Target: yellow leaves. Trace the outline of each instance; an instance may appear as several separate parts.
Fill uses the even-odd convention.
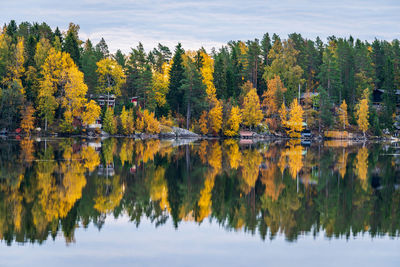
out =
[[[279,114],[282,126],[285,127],[286,127],[287,123],[287,113],[288,115],[287,110],[285,105],[282,101],[282,104],[279,110]]]
[[[82,115],[82,121],[84,122],[82,123],[87,125],[95,123],[96,119],[98,119],[99,118],[101,113],[101,109],[99,105],[93,100],[90,100],[85,106],[85,110]]]
[[[150,186],[150,196],[153,201],[159,201],[160,208],[163,210],[168,209],[169,211],[168,192],[168,187],[167,183],[165,179],[165,170],[162,166],[158,166],[156,169],[151,181]]]
[[[165,62],[164,62],[162,66],[162,72],[153,71],[153,83],[152,87],[155,94],[155,99],[158,106],[161,107],[165,105],[166,103],[166,96],[169,90],[169,71],[172,65]]]
[[[218,134],[222,127],[222,122],[223,118],[222,117],[223,113],[223,109],[221,101],[215,99],[215,103],[214,107],[210,110],[208,115],[209,119],[210,127],[211,131],[215,134]]]
[[[88,169],[90,172],[94,171],[96,167],[100,164],[100,159],[99,155],[95,150],[94,148],[90,146],[87,146],[82,149],[82,151],[81,155],[84,162],[84,167]]]
[[[262,106],[266,108],[267,110],[267,116],[275,115],[278,110],[278,106],[280,101],[283,96],[283,95],[287,90],[278,75],[274,75],[274,78],[270,79],[267,80],[267,91],[264,92],[262,96],[263,98]]]
[[[103,93],[112,93],[117,96],[121,95],[120,87],[126,82],[126,77],[121,66],[114,60],[110,58],[105,58],[96,63],[97,67],[96,73],[98,74],[99,91]]]
[[[211,56],[206,53],[202,51],[201,50],[200,55],[202,57],[203,63],[201,69],[201,74],[203,78],[203,82],[206,86],[206,93],[209,101],[214,101],[216,98],[216,89],[213,82],[214,65],[214,61],[211,57]]]
[[[301,132],[303,129],[303,116],[304,112],[301,106],[298,104],[297,99],[293,99],[295,100],[291,103],[289,116],[289,120],[286,124],[289,129],[287,132],[291,138],[292,137],[298,138],[301,136]]]
[[[288,165],[290,174],[294,180],[295,179],[296,179],[298,173],[303,167],[303,147],[297,143],[301,142],[298,139],[298,142],[290,142],[288,143],[289,147],[282,151],[278,165],[282,173],[286,167],[286,165]]]
[[[368,149],[365,147],[361,147],[363,148],[359,149],[356,157],[355,164],[355,172],[361,181],[362,186],[365,190],[366,189],[367,185],[368,163]]]
[[[143,114],[138,111],[138,115],[136,119],[135,126],[136,126],[136,130],[140,132],[143,132],[144,128],[145,130],[145,125],[144,118]]]
[[[195,219],[199,222],[203,221],[204,219],[205,218],[211,214],[211,210],[212,202],[211,198],[212,196],[212,190],[214,186],[215,178],[216,177],[207,177],[204,182],[204,187],[200,192],[200,197],[198,201],[199,211],[198,217]]]
[[[64,113],[64,119],[61,125],[60,124],[61,129],[65,132],[72,132],[73,130],[73,125],[72,127],[73,122],[73,118],[72,111],[70,110],[66,110]]]
[[[104,116],[103,123],[102,123],[104,131],[105,131],[110,134],[115,134],[117,130],[117,122],[115,117],[114,116],[114,110],[111,108],[107,107],[107,109]]]
[[[145,109],[143,113],[139,110],[137,113],[136,126],[136,130],[141,131],[139,132],[144,132],[152,134],[156,134],[160,133],[161,127],[160,122],[155,118],[155,114]]]
[[[34,115],[35,110],[31,104],[27,106],[26,106],[22,113],[21,127],[23,131],[25,131],[29,136],[31,131],[32,130],[34,129],[34,118],[33,113]]]
[[[244,186],[242,189],[245,194],[249,193],[252,187],[253,188],[254,187],[259,174],[259,167],[262,161],[262,157],[260,153],[256,150],[250,150],[250,149],[243,152],[242,159],[240,163],[241,168],[242,178],[244,182]]]
[[[139,163],[141,160],[144,164],[150,161],[153,161],[155,156],[160,150],[160,140],[156,139],[152,139],[145,142],[140,141],[135,143],[135,147],[136,159]]]
[[[337,163],[337,168],[339,169],[339,173],[340,173],[342,179],[343,179],[346,173],[346,169],[347,163],[348,154],[343,148],[343,152],[339,159]]]
[[[206,159],[207,154],[207,150],[208,142],[207,140],[203,140],[200,144],[200,146],[198,150],[198,154],[200,158],[202,163],[205,164],[207,161],[207,157]]]
[[[243,102],[242,114],[243,122],[244,125],[250,127],[256,126],[261,122],[263,118],[263,114],[260,108],[260,102],[255,88],[252,88],[246,95]]]
[[[21,161],[26,162],[29,164],[35,159],[34,154],[34,142],[33,140],[28,138],[24,138],[20,143],[21,151],[21,155],[20,157]]]
[[[366,89],[365,89],[363,93],[363,97],[357,105],[356,108],[356,113],[357,123],[359,128],[364,134],[365,137],[365,132],[368,130],[369,126],[368,117],[369,119],[369,113],[368,98],[369,92],[368,88]]]
[[[124,106],[120,115],[120,119],[123,132],[123,133],[127,135],[135,133],[134,132],[134,124],[133,109],[126,110]]]
[[[285,153],[288,157],[288,164],[290,173],[293,179],[295,179],[299,171],[302,169],[303,165],[302,155],[303,153],[303,147],[300,145],[296,145],[298,146],[291,146]]]
[[[40,88],[39,95],[47,95],[51,94],[52,95],[56,93],[58,89],[58,85],[62,85],[63,79],[65,71],[69,68],[74,64],[72,60],[68,54],[57,51],[53,48],[51,48],[48,53],[49,53],[42,67],[41,74],[43,77],[40,82]]]
[[[198,217],[196,218],[199,223],[211,213],[212,199],[211,201],[212,193],[212,188],[213,190],[216,175],[218,174],[222,167],[222,151],[221,147],[217,141],[212,145],[208,160],[208,162],[211,167],[207,172],[206,177],[204,183],[204,187],[200,193],[200,197],[198,201],[199,211]]]
[[[21,94],[24,94],[25,92],[24,88],[23,88],[21,79],[24,74],[25,70],[24,65],[25,61],[24,52],[24,38],[22,37],[18,37],[17,44],[12,48],[13,52],[10,59],[11,59],[7,68],[8,72],[6,77],[2,81],[7,84],[17,83]],[[2,47],[2,45],[6,45],[8,46],[6,38],[2,39],[4,40],[0,40],[0,42],[3,41],[3,44],[0,44]]]
[[[48,39],[44,38],[41,38],[39,42],[37,43],[34,57],[35,63],[37,68],[40,68],[44,63],[49,54],[50,48],[51,50],[51,45]]]
[[[75,159],[81,157],[77,154],[73,154],[71,148],[67,148],[64,154],[64,161],[60,164],[59,172],[63,174],[61,183],[57,183],[53,173],[56,167],[55,163],[52,161],[45,161],[39,165],[37,170],[38,182],[38,189],[40,190],[39,203],[44,214],[46,222],[49,222],[56,218],[64,218],[71,209],[77,200],[81,198],[83,188],[86,184],[86,180],[84,175],[85,169],[80,161]],[[35,218],[36,222],[40,221],[40,218]],[[48,160],[53,157],[46,159]]]
[[[79,117],[86,102],[85,96],[88,89],[87,85],[84,82],[84,76],[83,74],[74,63],[70,68],[66,70],[65,77],[64,95],[61,106],[66,109],[71,111],[73,117]]]
[[[208,161],[209,165],[213,168],[215,173],[217,173],[221,170],[222,164],[222,150],[220,144],[217,142],[216,142],[212,145],[210,153],[208,157]]]
[[[228,139],[224,141],[224,145],[228,146],[228,148],[226,151],[228,159],[230,166],[230,168],[235,169],[237,169],[238,168],[241,161],[242,155],[239,149],[239,147],[236,141],[232,139]]]
[[[43,77],[40,82],[38,96],[40,114],[46,118],[44,119],[51,121],[54,116],[54,111],[59,106],[54,95],[58,92],[61,96],[60,101],[61,106],[65,109],[63,127],[67,131],[72,131],[72,126],[71,124],[74,117],[80,117],[82,110],[86,103],[86,99],[85,96],[88,89],[85,83],[83,74],[75,64],[68,53],[60,52],[57,51],[53,48],[49,48],[48,55],[42,66],[41,74]]]
[[[119,156],[121,161],[121,165],[124,166],[126,161],[128,164],[132,163],[132,159],[134,150],[133,144],[134,146],[134,140],[132,139],[127,139],[129,140],[124,140],[122,146],[121,145]]]
[[[172,117],[170,113],[168,116],[169,117],[162,116],[160,120],[160,123],[165,126],[172,127],[174,126],[174,122]]]
[[[347,105],[344,99],[343,101],[339,108],[338,112],[340,124],[343,128],[344,129],[349,125],[348,120],[347,107]]]
[[[208,121],[207,116],[207,112],[205,111],[203,111],[201,115],[199,120],[200,132],[204,135],[206,135],[208,132],[208,127],[207,123]]]
[[[275,179],[275,175],[277,171],[277,165],[273,163],[271,163],[271,164],[267,169],[263,169],[261,172],[261,181],[265,186],[266,187],[265,192],[266,197],[270,197],[273,202],[278,200],[279,197],[285,186],[281,179]]]
[[[155,115],[153,112],[149,112],[146,108],[143,113],[143,118],[145,125],[145,130],[147,133],[154,134],[160,133],[160,124],[156,118],[155,119]]]
[[[120,181],[119,175],[115,175],[112,180],[108,178],[106,179],[97,180],[96,189],[96,195],[94,199],[95,205],[94,203],[94,208],[101,213],[108,213],[113,211],[119,204],[123,196],[124,190],[124,186]]]
[[[224,132],[225,135],[228,136],[235,136],[237,135],[239,130],[240,124],[242,121],[242,117],[241,112],[239,107],[235,106],[234,105],[231,109],[228,121],[227,122],[226,128]]]

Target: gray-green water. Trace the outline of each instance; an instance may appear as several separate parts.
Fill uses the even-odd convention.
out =
[[[294,141],[269,143],[242,144],[235,140],[180,142],[154,140],[110,139],[103,140],[63,139],[33,140],[0,140],[0,238],[2,242],[0,253],[0,266],[119,266],[205,266],[250,266],[285,266],[289,265],[326,266],[351,266],[356,264],[394,266],[400,266],[400,147],[396,144],[356,144],[334,141],[309,145]]]

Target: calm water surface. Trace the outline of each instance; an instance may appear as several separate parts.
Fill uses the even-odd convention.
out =
[[[377,266],[400,266],[400,148],[398,144],[360,144],[332,141],[305,145],[297,141],[264,143],[241,143],[235,140],[174,141],[118,139],[95,140],[73,139],[26,140],[0,140],[0,266],[161,266],[267,266]]]

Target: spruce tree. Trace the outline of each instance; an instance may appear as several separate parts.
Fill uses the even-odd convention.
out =
[[[81,57],[81,69],[84,74],[85,83],[87,84],[88,88],[88,93],[91,94],[95,93],[97,85],[97,75],[96,71],[97,67],[96,63],[97,61],[96,55],[94,49],[90,40],[88,39],[85,43],[83,51]]]
[[[69,53],[71,57],[78,66],[80,65],[80,54],[78,41],[73,31],[69,31],[65,39],[64,45],[63,47],[63,51]]]
[[[183,105],[185,105],[186,111],[186,125],[187,129],[189,129],[192,116],[198,117],[203,109],[205,108],[206,103],[205,98],[206,94],[205,91],[205,87],[202,81],[202,77],[199,71],[197,70],[196,65],[191,59],[188,59],[187,65],[184,74],[184,78],[181,85],[179,89],[180,93],[183,97],[183,99],[180,99],[180,103],[183,100]]]
[[[184,78],[184,72],[185,72],[183,64],[183,60],[182,55],[185,53],[180,43],[175,47],[175,52],[173,58],[173,63],[170,70],[170,78],[169,91],[167,95],[167,100],[172,110],[178,112],[182,112],[184,111],[182,103],[182,99],[183,95],[180,89]]]

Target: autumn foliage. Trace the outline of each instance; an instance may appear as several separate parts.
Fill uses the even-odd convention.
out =
[[[31,106],[33,105],[28,105],[22,112],[21,129],[29,135],[32,129],[33,130],[34,128],[34,123],[35,119],[34,117],[35,109]]]
[[[263,118],[263,114],[261,109],[260,106],[260,101],[255,88],[252,88],[246,95],[244,98],[243,104],[242,111],[243,124],[246,126],[251,127],[249,128],[256,126],[261,122]]]
[[[368,89],[365,89],[364,94],[363,92],[363,97],[360,101],[356,107],[356,111],[357,123],[359,128],[363,133],[365,137],[365,132],[368,130],[369,126],[368,117],[369,119],[369,113],[368,98],[369,92],[368,94]]]

